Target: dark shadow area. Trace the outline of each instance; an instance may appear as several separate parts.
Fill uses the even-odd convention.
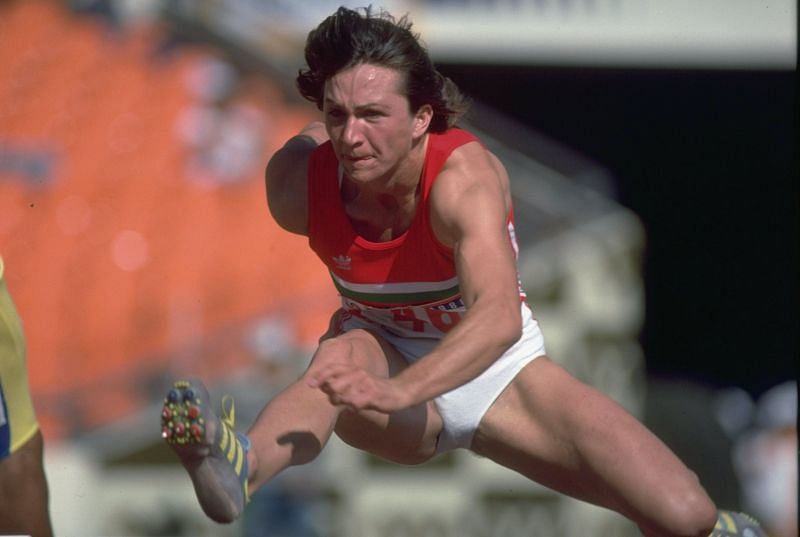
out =
[[[322,451],[322,447],[316,436],[309,432],[305,431],[296,431],[285,434],[278,438],[278,444],[283,445],[288,444],[292,446],[292,465],[299,465],[309,463]]]
[[[487,103],[606,166],[614,176],[617,200],[639,214],[648,235],[644,271],[646,291],[646,323],[641,336],[650,375],[693,379],[712,386],[738,385],[757,395],[788,378],[794,378],[797,355],[798,204],[796,142],[795,72],[548,68],[445,65],[440,68],[474,98]]]

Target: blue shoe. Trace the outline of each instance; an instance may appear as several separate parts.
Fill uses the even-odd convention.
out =
[[[767,535],[756,520],[746,514],[729,511],[719,510],[718,519],[714,529],[709,537],[767,537]]]
[[[223,523],[230,523],[240,516],[249,500],[247,481],[248,477],[247,453],[250,447],[250,441],[244,434],[234,432],[235,410],[232,397],[226,396],[222,402],[223,418],[218,417],[211,408],[209,393],[200,380],[182,380],[175,382],[165,398],[161,416],[162,436],[175,452],[190,475],[199,502],[203,510],[212,520]]]

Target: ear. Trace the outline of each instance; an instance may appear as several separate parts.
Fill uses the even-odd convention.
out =
[[[413,138],[419,138],[426,134],[433,117],[433,110],[430,104],[424,104],[416,112],[414,117]]]

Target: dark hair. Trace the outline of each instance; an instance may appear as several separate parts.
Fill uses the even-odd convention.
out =
[[[325,82],[341,70],[363,63],[372,64],[394,69],[405,75],[405,92],[413,113],[427,103],[433,110],[433,117],[429,128],[430,132],[442,132],[454,125],[467,108],[467,101],[456,85],[449,79],[440,74],[433,64],[425,48],[420,44],[418,35],[411,32],[412,24],[406,15],[397,20],[383,9],[375,15],[370,6],[356,10],[341,7],[308,34],[305,49],[306,69],[300,69],[296,82],[301,95],[322,109]]]

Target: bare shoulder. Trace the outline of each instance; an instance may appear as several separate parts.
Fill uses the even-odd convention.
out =
[[[465,221],[475,221],[476,216],[499,219],[500,224],[504,225],[511,203],[508,175],[503,165],[495,155],[478,142],[470,142],[456,149],[450,156],[441,170],[431,191],[431,207],[432,223],[437,236],[444,244],[451,245],[455,242]]]
[[[307,235],[308,205],[307,199],[308,191],[307,182],[309,159],[317,144],[312,138],[300,135],[292,138],[280,149],[274,153],[270,159],[266,169],[266,189],[268,205],[271,213],[276,222],[283,228],[290,232],[303,235]]]

